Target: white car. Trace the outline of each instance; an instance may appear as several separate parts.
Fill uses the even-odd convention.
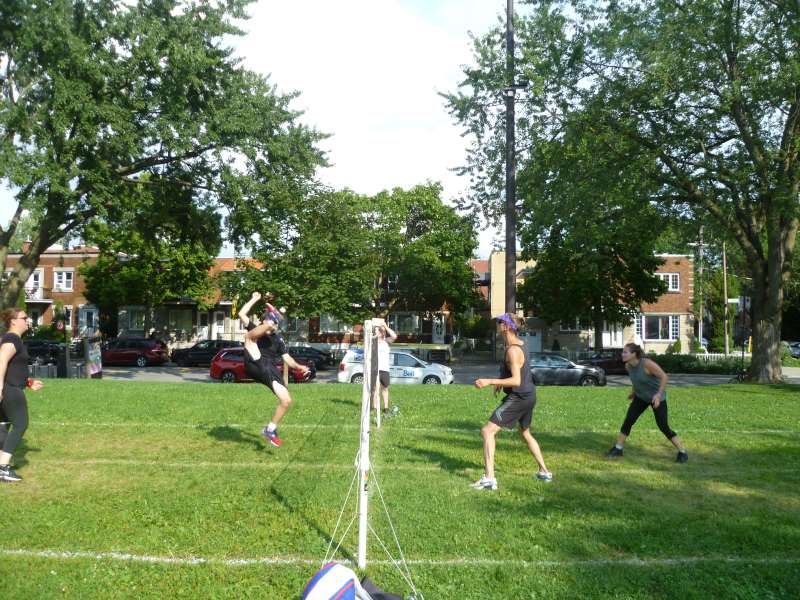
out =
[[[435,363],[428,363],[407,352],[399,351],[390,351],[390,384],[449,384],[453,382],[452,368]],[[363,380],[363,349],[350,349],[345,354],[340,364],[337,379],[340,383],[354,383],[361,384]]]

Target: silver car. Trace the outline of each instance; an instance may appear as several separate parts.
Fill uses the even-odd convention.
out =
[[[449,384],[453,382],[452,368],[435,363],[428,363],[407,352],[399,351],[390,351],[390,384]],[[340,364],[337,379],[340,383],[354,383],[361,384],[363,380],[363,349],[350,349],[345,354]]]

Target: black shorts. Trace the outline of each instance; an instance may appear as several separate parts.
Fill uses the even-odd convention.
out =
[[[390,384],[390,373],[387,371],[382,371],[382,369],[379,373],[379,380],[381,387],[388,388]]]
[[[253,361],[245,350],[245,371],[248,377],[267,386],[274,394],[273,383],[276,382],[283,385],[283,379],[281,374],[274,365],[265,363],[263,355],[258,361]]]
[[[504,398],[502,403],[495,410],[490,417],[489,421],[505,429],[512,429],[517,422],[522,430],[529,429],[532,421],[532,415],[536,400],[535,395],[528,398],[524,398],[513,394],[509,394]]]

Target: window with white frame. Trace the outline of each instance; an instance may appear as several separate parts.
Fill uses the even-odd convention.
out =
[[[60,291],[72,291],[73,289],[74,269],[58,269],[58,268],[54,270],[54,289]]]
[[[298,317],[287,317],[284,322],[285,322],[285,326],[284,330],[285,332],[296,333],[298,330]]]
[[[132,330],[143,331],[145,327],[145,310],[136,308],[130,308],[128,312],[129,329]]]
[[[560,322],[559,327],[559,331],[562,333],[579,333],[585,329],[588,329],[592,327],[588,321],[577,318],[573,321],[567,322]]]
[[[637,322],[636,332],[646,341],[673,341],[679,338],[680,330],[680,315],[643,315]]]
[[[344,333],[352,331],[352,327],[346,323],[328,314],[320,316],[320,333]]]
[[[667,282],[667,292],[680,292],[680,278],[678,273],[656,273],[656,276],[663,281]]]

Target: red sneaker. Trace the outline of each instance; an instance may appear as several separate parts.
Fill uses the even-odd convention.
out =
[[[264,427],[261,432],[262,436],[274,446],[279,447],[283,445],[283,441],[279,438],[277,434],[277,429],[271,432],[267,430],[267,427]]]

